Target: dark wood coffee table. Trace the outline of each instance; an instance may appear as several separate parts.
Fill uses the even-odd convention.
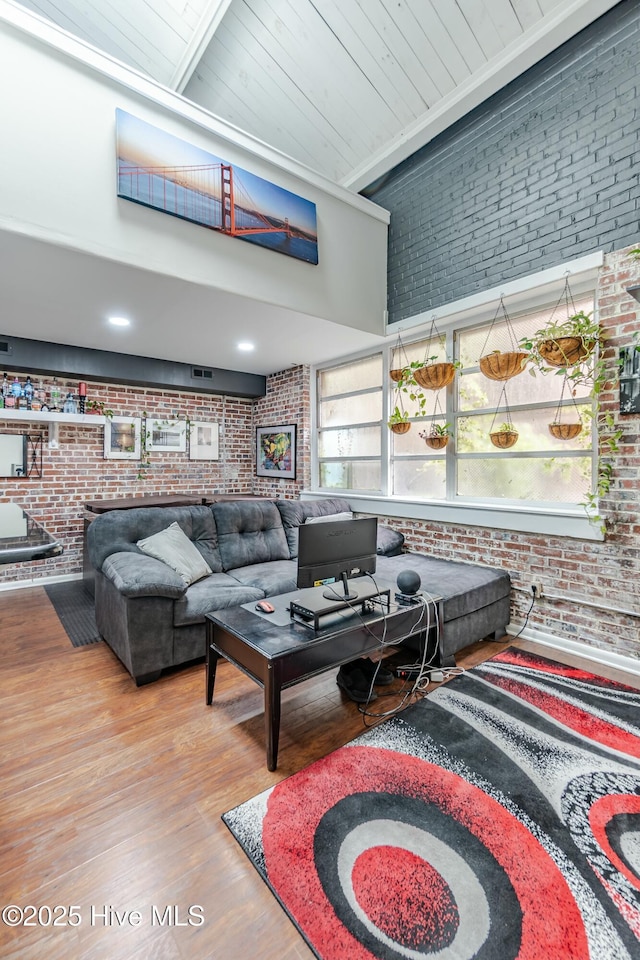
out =
[[[398,643],[409,635],[417,635],[424,631],[427,615],[424,607],[391,605],[386,615],[374,603],[369,603],[359,616],[351,611],[326,617],[317,633],[304,624],[290,620],[288,609],[290,601],[300,596],[300,591],[268,599],[277,608],[271,616],[257,614],[252,603],[206,614],[206,704],[212,704],[217,662],[221,656],[235,665],[264,689],[264,706],[267,768],[275,771],[277,763],[282,690],[355,659],[380,650],[383,637],[385,643]],[[442,600],[436,597],[430,601],[430,624],[438,623],[440,642],[442,644]],[[379,590],[390,589],[393,598],[393,585],[377,582]]]

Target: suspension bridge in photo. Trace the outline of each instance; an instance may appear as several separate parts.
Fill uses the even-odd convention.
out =
[[[139,203],[150,206],[232,236],[241,237],[260,234],[282,234],[290,240],[292,233],[288,218],[277,219],[261,212],[231,165],[222,163],[195,165],[165,166],[132,165],[120,162],[118,168],[118,194]]]

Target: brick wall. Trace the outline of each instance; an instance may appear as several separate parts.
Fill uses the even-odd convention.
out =
[[[83,504],[88,500],[181,493],[205,496],[214,493],[251,492],[275,497],[296,498],[310,482],[310,413],[309,368],[300,366],[268,377],[266,396],[255,401],[187,392],[165,391],[87,381],[89,398],[102,403],[116,415],[164,419],[183,418],[219,423],[219,461],[191,461],[188,452],[148,452],[148,462],[104,459],[103,427],[59,423],[59,448],[48,449],[48,423],[0,423],[1,432],[43,434],[43,478],[17,479],[0,478],[0,501],[15,500],[64,545],[64,553],[59,557],[34,562],[0,566],[0,584],[54,576],[78,575],[82,570]],[[255,477],[255,427],[296,423],[298,455],[295,481]],[[77,381],[58,378],[64,393],[77,390]],[[18,372],[21,382],[26,372]]]
[[[636,0],[625,0],[396,168],[370,198],[391,212],[388,273],[389,315],[392,323],[511,280],[600,249],[619,249],[636,241],[640,213],[637,158],[640,153],[640,125],[636,120],[640,93],[640,6]]]

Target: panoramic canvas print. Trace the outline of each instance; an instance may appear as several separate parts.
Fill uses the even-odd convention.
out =
[[[318,264],[316,208],[314,203],[159,129],[119,109],[116,113],[117,143],[117,195],[121,197],[211,229],[313,264]]]

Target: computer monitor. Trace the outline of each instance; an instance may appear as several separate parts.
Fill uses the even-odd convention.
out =
[[[376,573],[377,518],[360,518],[350,520],[315,522],[311,524],[302,524],[299,528],[298,567],[297,585],[300,589],[335,582],[342,583],[342,593],[337,586],[327,590],[322,594],[329,599],[357,600],[357,594],[350,593],[347,582],[349,578]]]

